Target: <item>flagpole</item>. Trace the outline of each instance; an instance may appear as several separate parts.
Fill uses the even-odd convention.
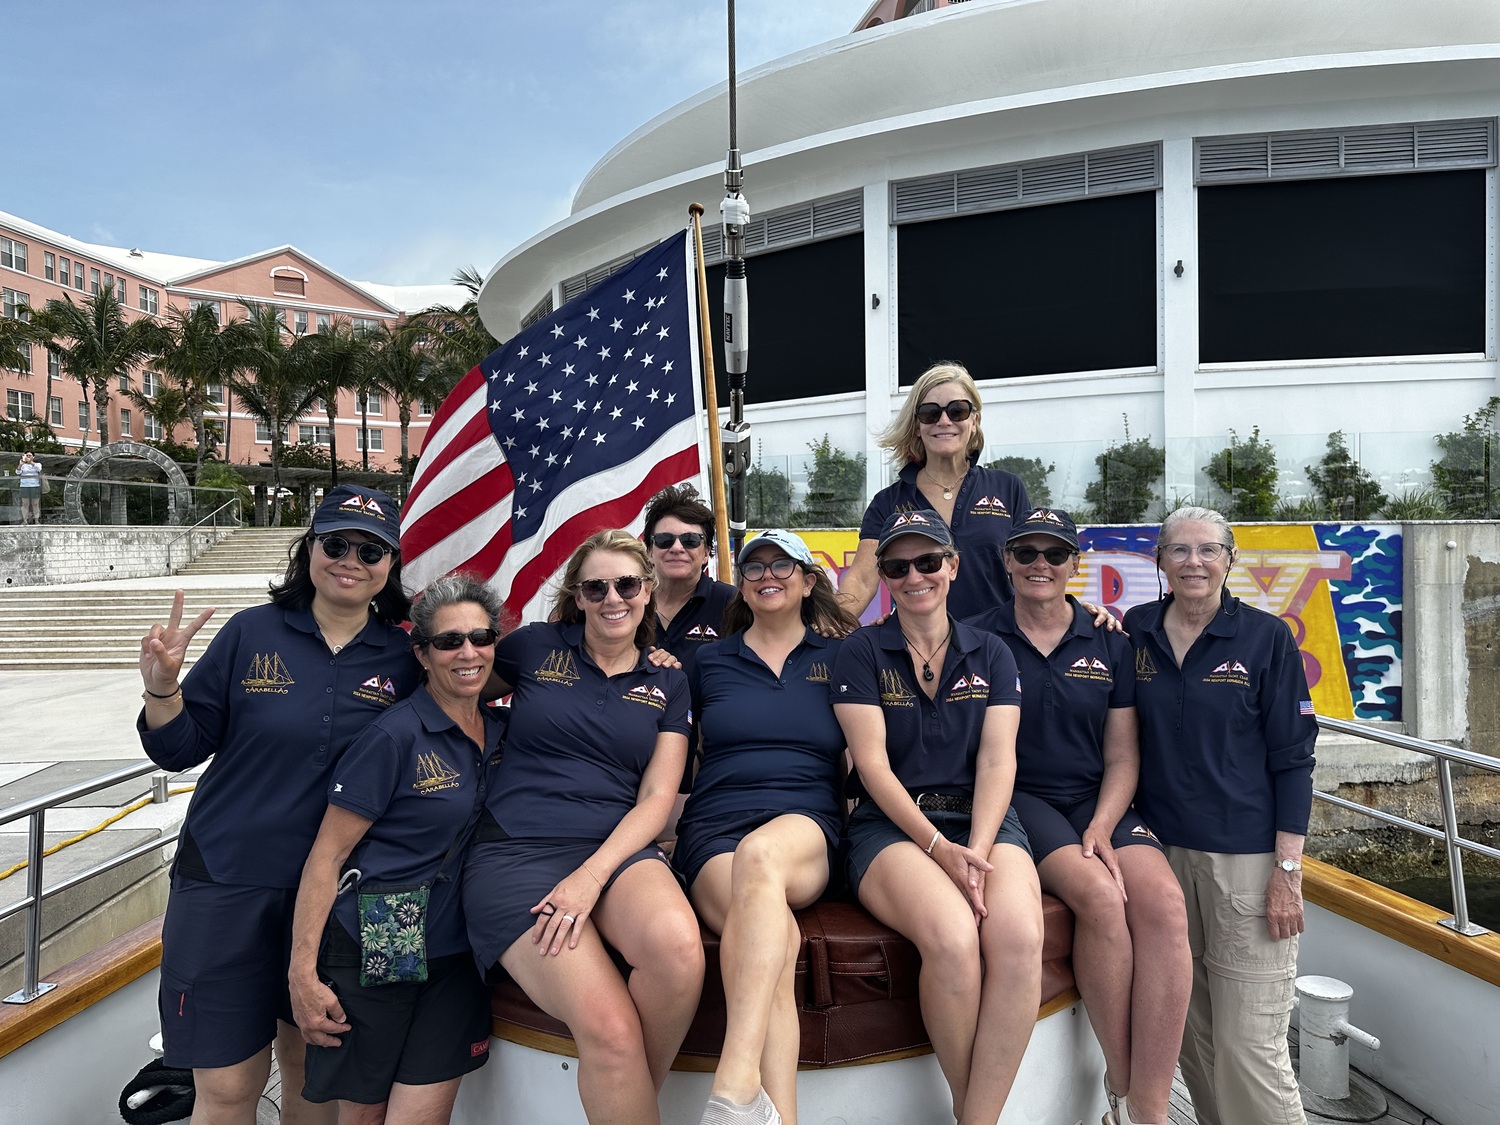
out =
[[[727,583],[732,581],[732,560],[737,547],[730,539],[725,490],[725,476],[719,424],[714,354],[710,333],[705,261],[702,242],[701,217],[705,211],[702,205],[693,202],[688,208],[692,223],[696,267],[701,351],[705,388],[704,400],[708,419],[709,445],[709,485],[718,546],[717,565],[719,580]]]

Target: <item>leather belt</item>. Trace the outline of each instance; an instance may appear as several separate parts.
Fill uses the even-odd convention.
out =
[[[923,792],[912,794],[913,798],[919,809],[929,812],[933,811],[972,814],[973,798],[955,795]]]

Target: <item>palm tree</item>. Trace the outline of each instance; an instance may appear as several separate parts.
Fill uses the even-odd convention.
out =
[[[148,395],[141,391],[130,389],[123,392],[127,398],[142,414],[155,420],[162,429],[164,439],[175,444],[175,432],[178,427],[192,421],[187,395],[182,388],[174,386],[163,386],[153,395]],[[201,469],[201,450],[199,465]]]
[[[195,308],[173,307],[167,314],[166,332],[170,336],[155,365],[174,385],[181,396],[187,419],[194,427],[197,448],[196,469],[201,472],[208,447],[206,412],[214,402],[207,392],[211,386],[228,386],[230,374],[236,366],[231,347],[232,339],[223,334],[214,304],[202,304]],[[166,421],[156,414],[157,419],[166,429]],[[137,401],[143,410],[149,409]]]
[[[339,466],[337,456],[336,427],[338,399],[341,390],[358,390],[365,380],[370,350],[364,337],[354,332],[350,320],[337,316],[328,329],[306,338],[319,394],[323,400],[328,425],[331,486],[337,487]]]
[[[112,384],[149,356],[166,347],[166,332],[148,317],[127,324],[113,287],[106,287],[82,304],[75,304],[69,296],[49,300],[33,319],[32,326],[52,354],[57,355],[61,369],[80,383],[86,397],[92,393],[101,445],[108,443],[108,417]]]
[[[30,315],[31,310],[22,308],[16,318],[0,317],[0,368],[8,368],[24,370],[30,365],[30,346],[34,338],[33,326],[22,318]]]
[[[410,485],[409,429],[414,406],[432,392],[429,379],[433,365],[429,335],[422,325],[409,322],[393,329],[384,325],[371,336],[370,376],[375,388],[390,395],[397,404],[401,446],[400,461],[403,478],[403,490]]]
[[[478,314],[478,296],[483,280],[473,266],[460,268],[451,279],[452,283],[467,290],[471,297],[458,307],[432,306],[414,315],[408,322],[426,331],[431,339],[431,353],[435,361],[434,379],[450,388],[466,373],[499,346],[499,342],[486,329]]]
[[[223,331],[237,364],[229,379],[246,410],[270,430],[273,502],[270,519],[271,526],[279,526],[281,510],[281,469],[287,426],[307,412],[320,393],[312,361],[311,337],[289,338],[280,312],[275,307],[246,303],[247,319],[234,322]]]

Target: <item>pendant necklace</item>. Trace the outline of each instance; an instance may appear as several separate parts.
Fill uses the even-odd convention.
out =
[[[926,682],[931,682],[934,678],[934,673],[931,667],[931,661],[942,648],[950,642],[952,638],[953,628],[950,620],[949,631],[937,647],[929,654],[925,654],[902,632],[907,645],[916,655],[922,659],[922,679]]]
[[[951,484],[945,485],[934,476],[931,472],[924,467],[924,471],[933,483],[942,489],[944,500],[950,501],[954,498],[954,494],[953,490],[959,486],[962,482],[966,473]]]

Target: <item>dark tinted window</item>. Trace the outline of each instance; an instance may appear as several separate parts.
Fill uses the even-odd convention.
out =
[[[864,283],[862,235],[855,234],[747,258],[750,337],[746,391],[746,402],[757,403],[865,390],[864,324],[866,295]],[[722,335],[724,266],[710,266],[707,285],[712,317],[715,368],[720,406],[728,406]]]
[[[1205,187],[1199,188],[1200,286],[1200,357],[1206,363],[1483,352],[1485,344],[1485,172],[1463,171]]]
[[[899,364],[901,384],[910,385],[931,363],[945,358],[964,363],[978,379],[1157,365],[1156,196],[1152,191],[903,225],[898,228],[899,280]]]

